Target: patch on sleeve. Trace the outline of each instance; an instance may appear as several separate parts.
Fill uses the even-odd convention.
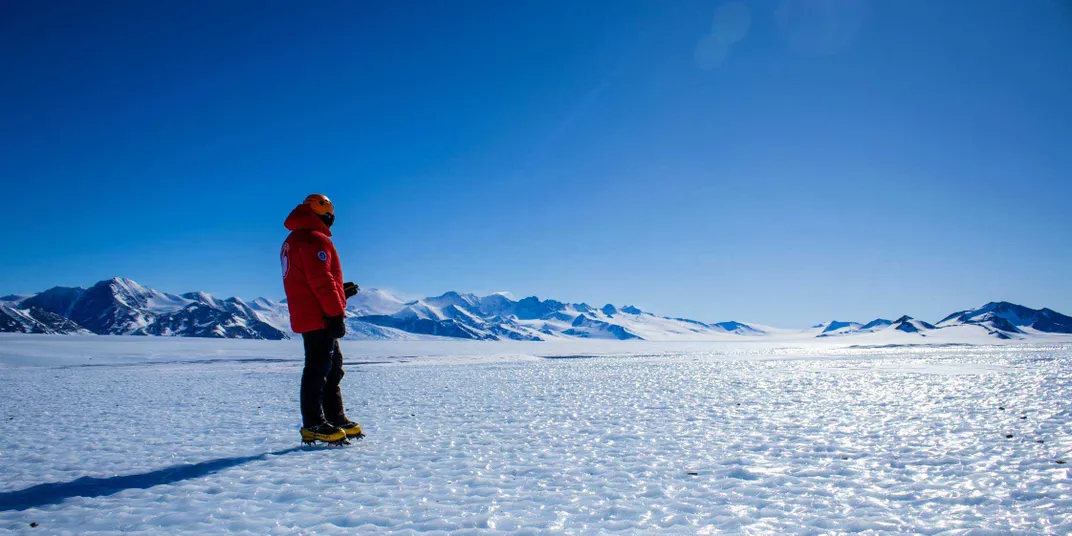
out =
[[[328,257],[327,253],[322,250],[318,252],[317,256],[320,261],[325,262],[327,261]]]
[[[284,243],[281,252],[280,258],[283,278],[286,279],[289,274],[289,270],[290,266],[289,259],[290,243]]]

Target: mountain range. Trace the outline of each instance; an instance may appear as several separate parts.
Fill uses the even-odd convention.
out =
[[[1046,308],[1037,310],[1005,302],[991,302],[979,308],[953,313],[934,325],[905,315],[893,321],[881,318],[868,322],[828,321],[803,331],[790,331],[734,321],[712,323],[656,315],[632,306],[594,306],[533,297],[516,300],[505,292],[482,296],[455,292],[409,301],[382,290],[367,289],[350,300],[347,311],[348,338],[399,340],[430,339],[508,340],[531,341],[566,339],[652,340],[724,340],[730,338],[796,336],[825,338],[872,334],[908,334],[922,338],[964,329],[999,339],[1022,339],[1042,334],[1072,334],[1072,318]],[[237,297],[221,299],[203,292],[172,294],[148,288],[126,278],[113,278],[87,288],[55,287],[33,295],[11,295],[0,298],[0,332],[61,334],[138,335],[282,340],[292,337],[286,303],[260,297],[248,303]]]

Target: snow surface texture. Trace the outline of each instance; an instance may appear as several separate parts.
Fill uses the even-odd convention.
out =
[[[347,448],[299,447],[297,429],[298,342],[224,341],[84,337],[83,354],[68,356],[50,337],[14,336],[0,339],[0,399],[0,532],[35,531],[48,534],[125,533],[365,534],[394,532],[425,533],[824,533],[852,531],[1007,534],[1072,533],[1072,482],[1066,458],[1069,454],[1072,346],[1016,346],[870,349],[745,347],[657,344],[344,343],[349,365],[342,385],[350,417],[361,421],[369,437]],[[553,360],[518,350],[542,348],[555,354]],[[151,358],[139,355],[154,344],[160,347]]]

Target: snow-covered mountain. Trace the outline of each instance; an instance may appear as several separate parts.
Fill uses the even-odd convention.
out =
[[[686,319],[661,317],[632,306],[605,305],[598,308],[582,303],[569,303],[532,297],[516,300],[506,292],[482,296],[455,292],[409,301],[379,289],[364,289],[347,304],[348,338],[403,340],[438,338],[535,341],[560,339],[669,340],[687,339],[698,340],[743,335],[761,335],[763,330],[737,321],[712,324]],[[220,299],[204,292],[191,292],[179,295],[162,292],[123,278],[114,278],[86,288],[56,287],[31,296],[7,296],[2,301],[0,331],[55,333],[78,333],[269,339],[281,339],[291,336],[287,304],[260,297],[248,303],[239,298]]]
[[[155,320],[156,316],[180,309],[188,303],[183,298],[144,287],[129,279],[116,278],[100,282],[88,289],[57,287],[21,301],[20,306],[37,307],[65,317],[94,333],[103,334],[132,334],[143,335],[149,333],[148,327]]]
[[[822,337],[840,335],[854,332],[862,326],[860,323],[833,320],[812,326],[812,329],[818,331],[817,336]]]
[[[881,318],[878,318],[860,327],[857,331],[860,332],[872,332],[884,329],[889,326],[893,324],[893,322],[889,320]]]
[[[750,324],[743,323],[735,321],[728,321],[711,324],[708,326],[715,329],[719,329],[727,333],[731,333],[741,335],[763,335],[767,332],[760,327]]]
[[[176,311],[159,315],[146,329],[146,333],[153,335],[199,337],[257,339],[279,340],[289,338],[286,333],[264,321],[247,307],[245,311],[229,299],[215,304],[200,302],[192,303]]]
[[[893,324],[887,328],[889,329],[909,333],[917,333],[925,335],[927,331],[936,330],[935,326],[924,321],[918,320],[906,315],[893,322]]]
[[[662,317],[645,312],[633,306],[618,307],[610,304],[598,308],[582,303],[569,303],[532,297],[516,300],[506,293],[497,293],[485,296],[455,292],[409,301],[402,300],[385,291],[372,289],[361,291],[352,301],[348,309],[350,330],[361,337],[394,338],[399,334],[479,340],[514,340],[531,341],[563,339],[663,340],[685,338],[697,339],[728,334],[759,334],[759,330],[746,324],[734,322],[712,325],[697,321]],[[387,334],[370,331],[370,326],[391,330]]]
[[[466,339],[536,341],[566,339],[656,340],[729,340],[743,336],[779,339],[834,338],[855,344],[880,342],[897,343],[919,340],[953,341],[960,339],[1022,339],[1050,334],[1072,334],[1072,318],[1048,309],[1036,310],[1006,302],[990,303],[980,308],[953,313],[935,325],[905,315],[894,321],[880,318],[867,322],[827,321],[805,330],[787,330],[732,321],[713,323],[655,315],[634,306],[592,305],[529,297],[517,300],[505,292],[484,296],[455,292],[408,301],[381,289],[364,289],[348,302],[347,314],[348,338],[388,340]],[[35,295],[10,295],[0,298],[0,331],[49,334],[78,333],[260,339],[284,339],[292,336],[286,302],[260,298],[248,302],[236,297],[221,299],[200,291],[176,295],[145,287],[129,279],[115,278],[85,288],[55,287]]]
[[[501,294],[482,297],[454,292],[449,292],[439,296],[426,298],[403,304],[402,308],[391,314],[370,315],[359,317],[360,321],[413,333],[479,340],[541,340],[557,338],[597,338],[625,340],[641,338],[617,322],[609,322],[605,315],[584,304],[570,305],[553,300],[542,301],[535,297],[515,301]]]
[[[66,318],[38,307],[22,307],[18,305],[17,300],[0,300],[0,332],[52,334],[86,334],[90,332]]]
[[[810,331],[817,333],[816,337],[849,336],[868,334],[901,333],[923,338],[936,335],[947,338],[974,338],[979,334],[999,339],[1023,339],[1033,336],[1056,334],[1072,334],[1072,318],[1047,308],[1037,310],[1006,302],[991,302],[977,309],[966,310],[951,314],[935,325],[906,315],[894,321],[878,319],[864,325],[851,322],[830,322],[813,326]]]
[[[253,309],[237,298],[219,300],[205,293],[191,293],[181,296],[164,293],[141,285],[129,279],[116,278],[100,282],[87,289],[64,287],[56,287],[5,305],[8,310],[21,311],[43,323],[41,311],[53,315],[49,329],[54,333],[69,333],[90,332],[98,334],[144,335],[269,339],[275,340],[287,338],[287,334],[259,316]],[[66,323],[58,322],[57,317],[65,319]],[[5,327],[0,327],[0,331],[10,331]]]
[[[359,293],[348,301],[347,309],[358,316],[392,314],[404,308],[406,304],[405,300],[401,299],[386,291],[378,289],[361,289]]]
[[[894,322],[883,318],[879,318],[865,324],[854,322],[832,321],[819,324],[812,327],[812,331],[818,331],[817,337],[834,337],[847,335],[879,332],[891,326]]]
[[[963,311],[951,314],[936,324],[941,328],[962,325],[974,325],[986,328],[991,334],[1000,338],[1010,338],[1015,336],[1036,333],[1072,333],[1072,318],[1047,308],[1037,310],[1006,302],[991,302],[977,309]]]

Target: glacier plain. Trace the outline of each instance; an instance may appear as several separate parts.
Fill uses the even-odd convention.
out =
[[[1072,344],[850,348],[831,345],[772,344],[344,342],[348,365],[342,387],[350,417],[361,422],[369,436],[346,448],[298,446],[297,394],[300,342],[81,337],[5,336],[0,342],[0,533],[87,534],[190,534],[561,533],[774,534],[779,533],[1072,534],[1072,475],[1067,462],[1072,446]]]

